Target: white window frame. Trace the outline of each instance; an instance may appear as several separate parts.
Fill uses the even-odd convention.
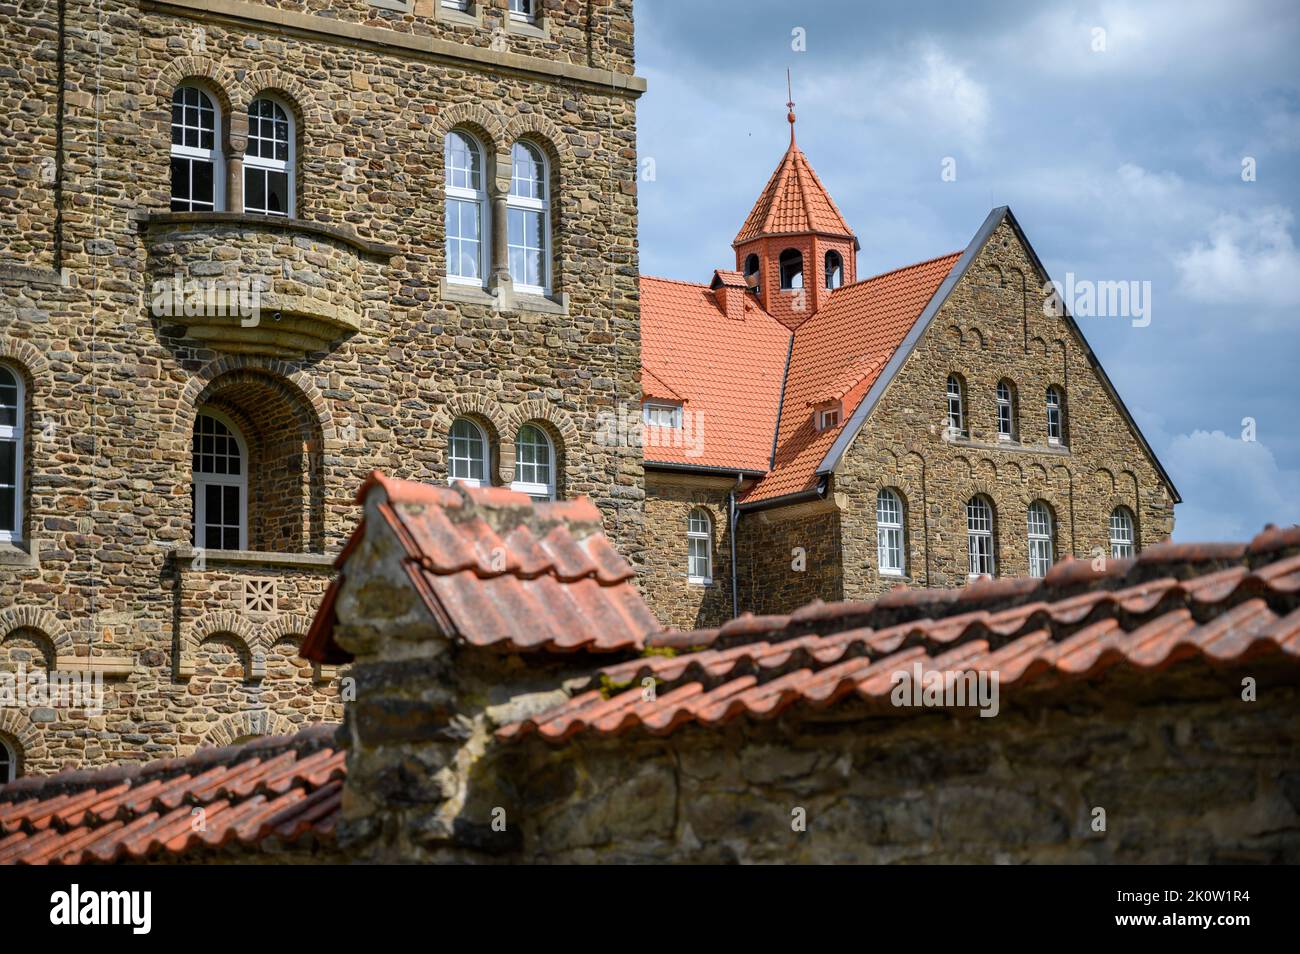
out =
[[[711,515],[705,508],[697,507],[688,512],[687,529],[687,580],[689,584],[702,585],[712,585],[713,549],[713,520]],[[703,575],[693,572],[702,560],[705,571]],[[703,553],[697,553],[702,548]]]
[[[1047,423],[1047,434],[1048,444],[1059,445],[1063,443],[1063,419],[1062,402],[1059,389],[1052,385],[1047,388],[1045,400]]]
[[[1027,529],[1029,572],[1031,577],[1043,578],[1054,563],[1054,521],[1051,508],[1043,501],[1037,500],[1031,503],[1027,511]]]
[[[463,13],[470,13],[469,8],[471,0],[440,0],[440,4],[443,8]]]
[[[15,425],[0,425],[0,442],[15,444],[14,465],[14,498],[13,531],[0,529],[0,542],[17,543],[23,539],[23,530],[25,486],[25,441],[26,399],[24,376],[15,366],[0,362],[0,368],[13,377],[16,387]]]
[[[191,160],[206,161],[212,165],[213,183],[213,206],[211,210],[187,210],[200,212],[211,211],[216,213],[225,209],[225,165],[222,144],[223,119],[219,102],[201,86],[191,83],[182,83],[173,92],[173,109],[175,96],[185,89],[194,89],[211,107],[214,121],[213,136],[213,147],[209,149],[170,144],[169,156]],[[169,171],[169,209],[173,189]],[[169,122],[169,140],[174,123]],[[182,125],[182,128],[195,128]]]
[[[969,499],[966,504],[968,548],[968,579],[975,579],[983,576],[996,577],[996,552],[994,536],[996,517],[991,504],[983,497],[978,495]]]
[[[1110,513],[1108,534],[1112,559],[1125,559],[1133,557],[1136,551],[1135,522],[1132,512],[1125,506],[1117,506]]]
[[[445,276],[448,283],[482,288],[487,286],[490,271],[491,237],[490,204],[487,200],[487,175],[486,153],[479,139],[460,127],[448,132],[443,145],[445,194],[444,205],[444,231],[450,236],[450,209],[452,200],[477,205],[479,220],[479,236],[478,277],[453,274],[449,257],[445,264]],[[453,186],[451,172],[447,159],[449,143],[453,135],[464,137],[477,154],[479,168],[478,189]]]
[[[209,417],[225,426],[234,437],[240,456],[240,475],[211,474],[192,469],[192,479],[194,490],[193,536],[195,548],[202,550],[220,550],[225,548],[209,546],[206,539],[206,487],[210,485],[217,486],[236,486],[239,490],[239,531],[238,550],[248,550],[248,475],[250,460],[247,444],[240,430],[231,419],[219,411],[206,407],[200,409],[196,415],[194,427],[198,428],[199,417]]]
[[[534,25],[538,23],[538,8],[541,0],[509,0],[508,5],[509,18],[514,21]]]
[[[478,487],[488,484],[488,469],[491,453],[490,446],[486,432],[476,421],[467,417],[459,417],[454,420],[448,433],[447,458],[448,484],[460,483],[470,487]],[[460,455],[456,453],[457,441],[477,441],[482,455],[481,460],[482,479],[466,476],[456,476],[457,462],[466,461],[466,469],[472,471],[472,464],[475,459],[472,454]],[[465,425],[474,432],[468,437],[456,437],[455,430],[460,423]]]
[[[956,374],[950,374],[947,379],[946,388],[948,431],[950,437],[963,437],[967,436],[964,395],[965,389],[961,380]],[[954,418],[958,421],[954,425]]]
[[[1013,441],[1015,436],[1015,415],[1014,392],[1010,384],[1004,379],[998,382],[996,386],[997,421],[997,436],[999,441]]]
[[[283,112],[287,122],[287,159],[281,160],[250,155],[246,147],[243,161],[244,173],[243,191],[244,195],[244,212],[278,218],[294,218],[296,211],[296,157],[295,153],[297,137],[293,110],[282,100],[267,93],[259,93],[249,104],[249,115],[250,130],[252,122],[251,109],[260,101],[265,100]],[[287,185],[287,210],[282,214],[263,210],[251,209],[247,206],[247,176],[250,169],[286,173]]]
[[[678,404],[673,404],[661,402],[645,401],[643,405],[643,425],[650,427],[659,427],[682,428],[682,406]],[[666,421],[661,419],[667,417]]]
[[[840,421],[840,407],[834,407],[817,411],[816,430],[822,431],[839,426]]]
[[[511,489],[528,495],[536,500],[550,501],[556,499],[556,470],[557,460],[554,443],[543,428],[534,423],[524,423],[519,429],[515,438],[516,459],[515,464],[515,475],[517,479],[523,466],[535,466],[521,460],[524,447],[528,445],[545,448],[548,458],[546,470],[548,479],[544,482],[533,482],[516,479],[511,482]],[[542,440],[526,442],[523,439],[526,430],[535,432]]]
[[[507,221],[512,209],[540,216],[541,226],[539,230],[542,246],[540,250],[542,283],[538,285],[517,281],[510,264],[512,249],[528,247],[514,245],[507,236],[507,268],[511,275],[513,289],[520,292],[545,296],[551,294],[551,245],[550,198],[551,190],[549,161],[544,151],[534,143],[518,140],[511,147],[511,185],[507,197]],[[514,151],[518,146],[530,151],[539,163],[541,198],[517,195],[515,191],[515,184],[517,180],[515,174]]]
[[[836,250],[832,249],[827,251],[824,256],[825,286],[827,290],[833,290],[843,287],[845,277],[843,256]],[[832,283],[832,276],[838,271],[839,279],[838,283]],[[838,264],[836,268],[832,269],[831,264],[832,255]]]
[[[891,488],[882,488],[877,494],[877,556],[880,575],[903,577],[906,572],[906,563],[904,521],[905,509],[900,495]]]
[[[0,753],[4,754],[0,761],[0,785],[15,781],[18,777],[19,758],[16,749],[3,738],[0,738]]]

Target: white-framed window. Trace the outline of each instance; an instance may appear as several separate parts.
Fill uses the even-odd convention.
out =
[[[688,547],[688,583],[707,584],[712,582],[713,523],[710,514],[703,508],[694,508],[688,515],[687,537]]]
[[[24,484],[24,447],[25,395],[22,375],[11,367],[0,363],[0,542],[13,542],[21,539],[23,526]]]
[[[15,780],[18,776],[18,765],[19,761],[17,753],[5,738],[0,738],[0,784],[4,784]]]
[[[293,216],[294,192],[294,148],[295,136],[291,114],[284,106],[271,97],[259,95],[249,106],[247,147],[244,158],[244,209],[246,213],[286,217]]]
[[[192,474],[193,482],[194,546],[215,550],[247,550],[247,446],[234,423],[215,410],[204,409],[196,416],[192,441]]]
[[[1132,512],[1124,506],[1114,508],[1109,518],[1109,539],[1112,558],[1117,559],[1129,558],[1134,556],[1135,545],[1134,522]]]
[[[482,428],[469,418],[459,418],[454,421],[449,435],[448,458],[449,483],[462,482],[470,486],[480,486],[487,482],[487,470],[488,440]]]
[[[509,0],[509,15],[512,20],[532,24],[536,23],[538,8],[541,0]]]
[[[678,405],[646,401],[643,405],[643,422],[646,426],[680,428],[682,424],[682,407]]]
[[[546,295],[549,291],[549,206],[546,161],[540,149],[529,143],[517,140],[511,150],[512,171],[510,191],[507,198],[509,271],[515,290]]]
[[[1034,501],[1027,510],[1027,522],[1029,569],[1031,577],[1043,578],[1054,563],[1054,530],[1051,510],[1044,501]]]
[[[947,406],[948,432],[951,437],[962,437],[966,435],[966,429],[964,405],[964,388],[962,382],[958,376],[949,374],[947,381]]]
[[[174,91],[172,104],[170,160],[171,170],[171,212],[216,211],[222,209],[224,196],[224,165],[218,130],[222,127],[220,111],[208,94],[196,86],[182,85]]]
[[[1047,438],[1050,444],[1062,444],[1063,434],[1062,402],[1060,391],[1054,386],[1048,386],[1046,393]]]
[[[784,290],[803,289],[803,263],[801,251],[794,249],[786,249],[779,254],[779,266],[780,288]]]
[[[511,485],[512,489],[525,493],[538,501],[555,500],[555,454],[550,438],[539,426],[525,423],[518,431],[515,442],[516,452],[515,475]]]
[[[441,0],[441,6],[445,8],[459,12],[468,12],[471,0]]]
[[[998,434],[998,440],[1009,441],[1014,439],[1015,427],[1014,393],[1009,381],[1002,380],[997,383],[996,391]]]
[[[832,250],[825,253],[825,285],[827,289],[835,289],[842,287],[844,279],[844,270],[842,257],[839,252]]]
[[[488,223],[483,152],[477,140],[461,130],[453,130],[446,137],[444,150],[446,183],[446,237],[447,277],[450,282],[483,286],[488,269],[487,262],[488,246],[484,238],[487,233]]]
[[[879,572],[883,575],[903,575],[905,571],[903,518],[904,512],[902,502],[898,494],[890,488],[882,488],[877,494],[877,536]]]
[[[820,431],[838,426],[840,418],[840,411],[838,407],[835,408],[823,409],[816,412],[816,429]]]
[[[971,578],[995,575],[994,536],[994,515],[990,503],[982,496],[971,497],[966,506],[968,527],[968,548],[969,560],[968,573]]]

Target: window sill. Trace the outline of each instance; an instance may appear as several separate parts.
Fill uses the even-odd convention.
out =
[[[467,12],[450,8],[443,5],[440,0],[433,0],[434,6],[434,20],[456,26],[464,26],[474,28],[483,28],[482,10],[483,1],[473,3],[471,8],[473,12]]]
[[[472,304],[507,312],[518,312],[565,316],[569,315],[569,299],[566,293],[548,296],[516,290],[504,281],[494,292],[474,282],[462,283],[442,275],[439,281],[439,295],[442,300]]]
[[[0,541],[0,566],[23,568],[39,568],[39,544],[35,541]]]
[[[897,570],[880,570],[878,573],[879,576],[895,580],[902,581],[908,580],[907,575],[901,571]]]
[[[688,585],[704,587],[712,587],[715,581],[711,578],[704,578],[688,577],[687,580]]]
[[[1017,453],[1040,454],[1049,454],[1055,456],[1069,456],[1070,452],[1067,446],[1056,444],[1043,444],[1039,445],[1020,443],[1013,440],[1000,440],[993,442],[975,440],[965,437],[957,437],[949,436],[946,441],[952,445],[974,449],[997,450]]]
[[[267,567],[312,568],[323,568],[332,569],[336,559],[335,555],[319,553],[296,553],[260,551],[203,549],[187,546],[173,548],[171,552],[175,561],[179,564],[185,563],[190,564],[201,558],[205,564],[228,564]]]

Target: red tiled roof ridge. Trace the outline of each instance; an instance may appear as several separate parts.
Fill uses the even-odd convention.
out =
[[[832,291],[832,295],[868,283],[916,268],[934,264],[947,259],[959,257],[966,250],[962,249],[952,252],[940,254],[927,259],[906,264],[866,277],[857,279],[851,283],[847,283]]]

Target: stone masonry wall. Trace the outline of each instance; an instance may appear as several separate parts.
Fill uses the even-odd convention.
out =
[[[746,513],[742,513],[739,525],[740,609],[758,614],[785,613],[818,599],[829,602],[845,598],[840,513],[828,503],[820,502]]]
[[[651,608],[666,627],[688,630],[716,626],[732,617],[730,530],[728,515],[728,495],[735,486],[735,480],[689,476],[660,471],[648,471],[646,477],[645,525],[646,557],[639,581],[641,590]],[[688,583],[687,562],[688,549],[687,528],[689,513],[696,508],[704,508],[711,516],[713,531],[712,584]]]
[[[11,143],[0,160],[0,358],[26,381],[24,541],[0,548],[0,667],[14,668],[32,633],[54,647],[52,659],[113,660],[109,710],[90,720],[73,710],[5,711],[0,731],[31,772],[184,753],[200,743],[339,718],[338,674],[306,674],[287,648],[304,633],[337,551],[356,523],[354,493],[372,468],[432,483],[447,480],[446,435],[456,415],[475,416],[495,438],[491,482],[510,483],[517,428],[535,421],[557,442],[562,495],[590,494],[607,514],[607,530],[622,553],[642,561],[642,470],[638,448],[604,446],[591,439],[598,415],[639,397],[635,103],[630,0],[575,5],[547,2],[540,30],[499,29],[504,3],[475,4],[484,25],[449,22],[426,0],[401,13],[360,2],[222,3],[220,18],[185,0],[160,13],[123,0],[104,0],[101,9],[67,5],[65,111],[59,122],[57,4],[24,4],[22,24],[0,9],[0,45],[15,69],[0,71],[0,136]],[[445,286],[443,138],[452,127],[468,129],[485,145],[489,202],[499,207],[509,186],[509,149],[521,136],[539,145],[549,161],[554,292],[549,300],[516,295],[493,274],[494,294]],[[220,107],[231,202],[238,198],[248,103],[267,90],[288,106],[296,128],[296,216],[314,230],[168,215],[170,102],[175,86],[188,80],[202,86]],[[250,490],[250,555],[235,563],[205,562],[191,547],[191,432],[196,411],[210,404],[257,432],[295,427],[249,451],[266,465]],[[345,316],[354,324],[306,351],[284,324],[279,335],[248,328],[249,351],[192,337],[186,323],[151,315],[151,284],[178,271],[192,277],[267,278],[318,317]],[[274,580],[269,612],[249,612],[250,586]]]

